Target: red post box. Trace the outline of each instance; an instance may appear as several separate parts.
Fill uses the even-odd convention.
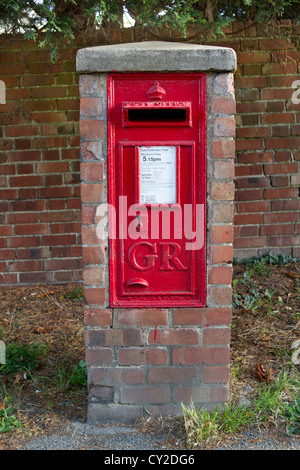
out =
[[[110,206],[110,307],[141,307],[204,306],[206,286],[205,228],[206,180],[206,84],[205,74],[195,73],[136,73],[120,74],[114,73],[108,76],[108,199]]]
[[[93,423],[134,421],[149,412],[155,416],[182,415],[182,403],[188,405],[192,400],[195,405],[210,409],[229,399],[230,330],[232,299],[231,283],[233,246],[234,152],[234,137],[235,133],[233,72],[236,67],[236,55],[232,49],[209,46],[151,41],[147,42],[86,48],[77,53],[77,68],[80,74],[81,119],[81,173],[83,276],[85,304],[85,335],[89,398],[87,420]]]

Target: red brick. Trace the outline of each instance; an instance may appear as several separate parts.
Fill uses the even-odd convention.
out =
[[[174,310],[174,325],[185,325],[206,326],[220,324],[229,324],[231,320],[231,308],[176,308]]]
[[[60,137],[54,136],[56,137],[40,137],[34,138],[32,144],[33,148],[39,149],[58,148],[64,147],[68,146],[67,137]]]
[[[231,204],[214,204],[212,218],[213,222],[232,223],[233,217],[233,211],[234,209],[233,204],[229,203]]]
[[[39,197],[42,198],[67,198],[73,195],[73,189],[74,188],[65,186],[66,187],[56,187],[40,188],[39,191]]]
[[[245,237],[246,238],[237,238],[236,236],[235,241],[235,248],[244,248],[257,247],[261,247],[265,246],[266,241],[264,237],[258,237],[252,238],[254,237],[249,238]]]
[[[211,387],[210,390],[210,397],[209,401],[212,402],[218,402],[216,403],[224,402],[228,402],[229,398],[229,391],[227,387],[223,386],[224,387]]]
[[[15,228],[15,234],[17,235],[21,235],[48,234],[49,232],[49,228],[48,224],[44,224],[38,223],[40,224],[34,224],[16,225]]]
[[[268,175],[278,174],[287,173],[298,173],[298,164],[296,163],[277,163],[279,164],[274,164],[264,165],[265,174]]]
[[[210,255],[212,264],[229,263],[231,263],[233,259],[233,246],[225,246],[219,245],[221,246],[212,246],[210,250]]]
[[[99,245],[100,241],[100,240],[97,235],[96,226],[94,225],[92,226],[82,226],[82,242],[83,244],[94,245]]]
[[[263,219],[265,224],[272,224],[288,222],[297,222],[298,220],[298,214],[293,212],[273,212],[268,214],[264,214]]]
[[[267,199],[272,199],[291,198],[297,198],[298,196],[298,189],[296,188],[271,188],[269,189],[265,189],[264,192],[264,198]]]
[[[5,274],[0,276],[0,284],[5,285],[16,284],[18,283],[18,279],[17,274],[11,274],[5,273]]]
[[[197,345],[199,341],[198,334],[197,330],[191,329],[176,329],[158,328],[154,330],[150,330],[148,338],[148,344],[159,344],[170,345],[174,344],[177,345],[181,344],[192,345],[192,344]]]
[[[36,169],[37,173],[63,173],[68,172],[70,171],[69,164],[68,162],[53,162],[49,163],[39,163],[36,165]]]
[[[84,296],[85,300],[88,305],[104,305],[106,296],[105,289],[106,288],[102,288],[96,287],[98,288],[85,288],[84,291]]]
[[[96,367],[90,369],[91,382],[95,384],[109,385],[122,384],[140,384],[144,383],[144,370],[139,368],[124,367],[120,368],[112,367]]]
[[[297,210],[300,210],[300,200],[298,199],[296,200],[289,200],[273,201],[272,204],[272,209],[275,211]]]
[[[266,148],[277,149],[282,149],[289,148],[298,149],[300,145],[300,137],[287,137],[283,138],[274,138],[266,139]]]
[[[183,364],[181,365],[190,364],[225,364],[229,362],[230,358],[230,354],[229,347],[204,347],[200,348],[196,347],[193,348],[183,347],[181,348],[173,348],[173,364]]]
[[[260,231],[262,236],[263,235],[268,235],[285,234],[289,234],[293,233],[293,226],[290,224],[282,224],[284,225],[277,224],[274,224],[270,225],[262,225]]]
[[[41,243],[40,237],[27,237],[22,236],[18,237],[12,237],[7,239],[7,246],[11,248],[22,247],[38,247],[42,244]]]
[[[82,184],[81,187],[81,196],[82,202],[93,202],[98,203],[103,202],[103,184],[101,183],[97,183],[93,184]]]
[[[113,360],[113,350],[110,348],[88,348],[87,346],[85,356],[86,364],[89,365],[94,364],[99,365],[103,365],[107,364],[108,365],[112,364]]]
[[[85,325],[90,326],[112,326],[112,310],[108,309],[100,309],[88,308],[86,307],[84,311],[84,317]]]
[[[151,367],[149,371],[147,379],[148,383],[188,383],[193,379],[197,377],[198,371],[198,367],[182,367],[174,366],[172,367]]]
[[[259,200],[263,199],[263,190],[261,189],[246,190],[242,189],[244,190],[237,190],[235,194],[235,200],[238,201],[244,201]]]
[[[102,113],[102,98],[86,98],[82,97],[80,101],[80,112],[82,116],[100,116]]]
[[[216,161],[214,165],[214,178],[217,179],[233,179],[235,175],[235,170],[234,161],[232,160],[230,161]]]
[[[202,371],[202,378],[204,383],[228,383],[229,379],[229,367],[223,366],[203,366]]]
[[[209,273],[208,282],[211,284],[230,284],[232,281],[232,268],[230,267],[219,266],[215,266],[210,269]]]
[[[238,178],[237,181],[237,187],[238,189],[247,188],[253,188],[269,186],[270,184],[270,179],[267,177],[249,177],[247,178]]]
[[[9,265],[9,270],[13,272],[13,271],[17,272],[40,271],[44,268],[43,267],[42,261],[38,260],[30,260],[28,261],[18,261],[14,262]]]
[[[19,259],[30,259],[49,258],[50,256],[50,252],[49,248],[43,248],[45,247],[41,248],[35,248],[27,249],[29,248],[21,249],[17,249],[16,252],[16,257]]]
[[[161,348],[157,347],[153,348],[119,348],[119,365],[132,365],[153,364],[151,365],[166,364],[167,362],[167,352],[166,348]]]
[[[271,162],[273,159],[273,153],[271,152],[257,152],[241,153],[241,151],[238,155],[238,162],[241,164],[248,164],[264,162]]]
[[[213,244],[224,243],[231,243],[233,239],[233,227],[230,225],[216,225],[211,227],[211,241]]]
[[[1,249],[0,252],[1,257],[0,259],[5,260],[13,260],[15,257],[15,252],[14,250],[6,249]]]
[[[29,136],[33,136],[38,134],[39,130],[38,126],[28,125],[29,124],[22,126],[15,126],[11,127],[7,126],[6,129],[6,137],[10,137]]]
[[[251,225],[253,226],[249,226],[241,227],[240,232],[240,234],[242,237],[246,237],[253,236],[253,237],[258,235],[258,228],[259,227]],[[238,237],[239,235],[239,234],[237,235]]]
[[[207,387],[198,387],[194,386],[195,387],[179,387],[175,389],[174,388],[173,397],[173,401],[176,403],[191,403],[191,401],[194,403],[200,402],[201,403],[209,402],[209,388]]]
[[[264,51],[255,51],[251,52],[239,52],[238,55],[238,63],[243,64],[254,64],[261,63],[270,62],[270,52]]]
[[[19,279],[20,283],[30,284],[49,283],[53,282],[54,280],[54,273],[48,272],[25,272],[19,274]]]
[[[74,220],[74,211],[47,211],[40,213],[40,221],[43,222],[63,222],[70,221]],[[58,201],[59,203],[62,201]]]
[[[289,184],[289,176],[272,176],[271,179],[271,186],[276,187],[288,186]]]
[[[233,200],[234,198],[235,190],[234,183],[232,182],[225,183],[213,182],[211,188],[211,197],[212,199],[222,201],[222,200],[227,201]]]
[[[62,234],[60,235],[47,235],[43,237],[43,244],[47,246],[48,245],[52,246],[67,245],[75,245],[77,241],[76,240],[76,235],[66,235]]]
[[[97,268],[92,268],[86,269],[88,268],[83,269],[83,280],[85,285],[103,285],[105,276],[103,268],[95,267]]]
[[[221,305],[219,306],[226,305],[231,305],[232,301],[232,291],[230,287],[210,287],[209,291],[212,302],[216,305]]]
[[[168,321],[168,314],[167,310],[157,309],[128,309],[124,310],[116,310],[117,315],[116,317],[119,325],[124,326],[163,326],[167,325]]]
[[[81,173],[81,179],[84,181],[98,181],[103,179],[103,163],[101,162],[94,163],[90,162],[91,163],[81,163],[80,167]]]
[[[273,247],[274,246],[284,246],[295,245],[299,245],[299,237],[290,235],[279,235],[275,236],[272,236],[266,237],[266,242],[267,246]]]
[[[235,114],[236,110],[235,100],[228,98],[212,98],[211,103],[211,113],[230,114]]]
[[[166,387],[150,387],[145,386],[141,387],[122,387],[120,393],[120,402],[123,403],[135,404],[138,403],[165,403],[169,402],[169,389]]]
[[[93,347],[102,346],[100,347],[109,346],[138,346],[142,345],[141,330],[135,329],[126,329],[106,328],[101,330],[97,329],[87,329],[85,336],[86,342],[89,346]]]
[[[228,328],[205,328],[203,332],[203,344],[206,345],[225,345],[230,343],[230,329]]]
[[[5,224],[32,223],[37,223],[38,221],[38,213],[36,212],[31,213],[29,212],[23,212],[19,213],[9,213],[5,214]]]
[[[91,139],[96,138],[96,139],[103,138],[104,136],[104,120],[80,120],[80,134],[82,138],[87,138]]]
[[[214,136],[231,137],[235,136],[235,121],[233,117],[218,117],[215,119],[214,128]]]
[[[45,260],[44,263],[44,268],[49,271],[51,270],[55,271],[62,270],[70,270],[78,268],[78,260],[74,259],[63,259],[59,260],[53,259],[49,259],[51,260]]]
[[[238,139],[236,142],[236,147],[237,151],[242,151],[249,150],[253,151],[258,150],[263,150],[264,148],[264,143],[263,139],[248,139],[244,140]]]
[[[261,201],[259,202],[242,202],[237,204],[237,212],[241,213],[256,212],[267,212],[271,210],[271,206],[270,202],[266,201]]]
[[[86,264],[102,264],[106,261],[105,251],[103,247],[104,246],[97,246],[93,247],[83,247],[82,252],[83,263]]]
[[[234,158],[235,152],[235,141],[233,140],[213,140],[213,149],[212,147],[213,158]]]

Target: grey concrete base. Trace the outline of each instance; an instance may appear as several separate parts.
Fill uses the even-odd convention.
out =
[[[93,403],[88,405],[87,421],[89,424],[112,423],[131,423],[138,419],[143,417],[143,406],[110,404]]]
[[[76,61],[77,72],[81,73],[102,72],[124,72],[153,71],[157,72],[168,71],[199,71],[206,72],[210,71],[223,72],[231,72],[235,71],[237,63],[236,54],[234,50],[230,48],[213,46],[172,42],[152,41],[121,44],[85,48],[78,51]]]

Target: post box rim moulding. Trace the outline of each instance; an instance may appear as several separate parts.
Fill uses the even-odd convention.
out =
[[[128,43],[103,46],[90,47],[82,49],[77,52],[76,63],[77,72],[81,73],[102,72],[115,72],[162,71],[177,71],[230,72],[236,71],[237,60],[235,51],[231,48],[205,45],[158,41],[146,41],[144,42]]]

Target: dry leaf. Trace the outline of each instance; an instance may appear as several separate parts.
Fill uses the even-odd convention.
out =
[[[292,272],[287,272],[286,275],[287,276],[293,279],[296,279],[300,277],[300,275],[296,273]]]
[[[270,373],[266,371],[266,370],[263,365],[259,362],[256,366],[256,374],[258,379],[263,382],[266,382],[270,380]]]

